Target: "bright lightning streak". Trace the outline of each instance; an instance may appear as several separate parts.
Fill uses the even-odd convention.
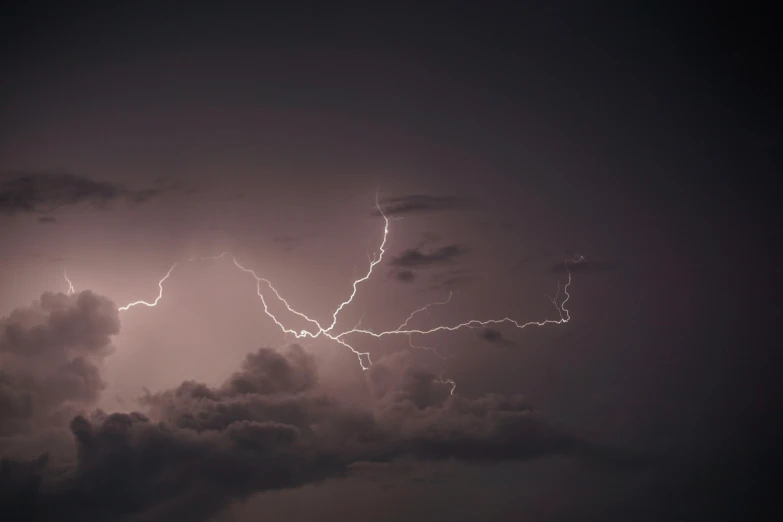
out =
[[[143,305],[149,307],[155,307],[163,296],[163,284],[169,277],[174,269],[178,265],[175,262],[168,271],[164,277],[160,280],[158,284],[159,288],[159,293],[153,302],[149,302],[141,300],[133,302],[119,308],[118,311],[125,311],[135,306],[139,305]]]
[[[358,284],[367,280],[371,277],[374,267],[381,262],[385,251],[385,247],[389,230],[389,219],[385,214],[379,204],[377,192],[376,195],[376,206],[385,221],[383,237],[379,250],[379,255],[371,261],[367,272],[365,276],[354,281],[352,286],[353,290],[349,298],[338,306],[333,315],[333,320],[331,325],[326,329],[326,333],[332,330],[337,323],[337,316],[343,308],[345,306],[351,302],[357,293],[357,286]]]
[[[452,325],[440,325],[430,328],[412,328],[408,325],[418,313],[429,312],[429,307],[449,304],[452,296],[451,291],[447,300],[440,302],[433,302],[415,310],[395,329],[378,332],[365,328],[360,328],[362,319],[351,329],[336,334],[332,332],[338,323],[338,317],[341,311],[352,302],[358,292],[358,285],[370,279],[374,269],[383,260],[388,236],[390,219],[383,213],[376,194],[376,206],[384,220],[383,236],[378,252],[371,257],[368,255],[369,266],[365,275],[353,281],[351,294],[347,299],[338,305],[332,314],[331,324],[326,328],[317,320],[293,308],[268,279],[259,276],[255,271],[240,264],[235,257],[231,256],[234,265],[242,271],[251,275],[256,280],[256,292],[262,303],[265,313],[281,330],[285,336],[292,335],[297,339],[308,338],[314,339],[323,336],[350,349],[358,358],[362,369],[367,370],[372,364],[369,352],[360,352],[346,341],[346,336],[357,334],[371,336],[378,339],[393,335],[407,335],[411,347],[425,349],[444,359],[447,358],[431,347],[414,345],[411,338],[414,334],[423,336],[439,332],[451,332],[466,328],[477,328],[492,325],[509,324],[519,329],[535,326],[556,325],[567,323],[570,319],[569,311],[564,307],[570,298],[568,290],[572,280],[569,263],[575,264],[585,260],[580,256],[565,262],[568,279],[562,290],[566,298],[558,303],[561,289],[559,281],[555,298],[549,298],[558,310],[559,319],[548,319],[523,323],[509,317],[482,320],[474,319]],[[307,322],[310,328],[296,330],[285,325],[269,308],[262,287],[268,287],[279,301],[284,305],[287,311]],[[119,308],[123,312],[138,304],[154,308],[163,296],[163,284],[169,277],[177,264],[175,263],[158,283],[159,293],[154,302],[136,301]],[[439,382],[450,385],[452,395],[456,387],[455,380],[441,378]],[[231,255],[228,251],[215,256],[203,256],[199,258],[216,260]],[[74,291],[69,279],[69,294]]]
[[[359,352],[344,340],[330,334],[328,330],[323,328],[319,322],[292,308],[288,302],[279,294],[270,281],[257,275],[253,270],[246,268],[239,264],[236,258],[232,258],[234,264],[241,270],[252,275],[256,280],[256,286],[257,294],[261,300],[265,312],[285,334],[292,334],[296,339],[305,338],[315,338],[322,335],[347,347],[355,354],[359,360],[361,367],[365,370],[369,368],[365,361],[370,365],[372,364],[369,352]],[[261,290],[261,283],[265,283],[290,312],[306,320],[311,324],[316,326],[317,331],[313,332],[303,329],[299,331],[286,327],[269,309],[268,305]]]
[[[439,382],[442,384],[446,385],[447,384],[451,386],[450,394],[453,395],[455,390],[457,386],[455,381],[451,379],[445,379],[445,381],[441,375],[439,378]]]
[[[66,293],[69,296],[76,292],[75,291],[73,284],[69,278],[68,277],[67,273],[67,269],[64,269],[64,277],[67,282],[69,286],[69,287]]]

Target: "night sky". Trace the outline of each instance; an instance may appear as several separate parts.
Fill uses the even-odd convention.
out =
[[[249,3],[75,3],[4,5],[0,20],[0,520],[159,521],[547,521],[772,520],[781,515],[781,358],[777,333],[781,228],[776,180],[783,166],[779,69],[780,17],[764,4],[589,2],[487,2],[471,6],[291,3],[284,7],[249,7]],[[548,322],[519,329],[508,321],[415,335],[372,335],[397,329],[415,309],[446,300],[414,315],[408,324],[417,331],[492,319]],[[360,328],[345,337],[298,335],[330,326],[336,309],[346,300],[329,335]]]

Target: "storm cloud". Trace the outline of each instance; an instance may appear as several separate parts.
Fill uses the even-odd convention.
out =
[[[0,409],[0,434],[7,435],[26,432],[53,416],[92,404],[105,386],[99,367],[103,359],[112,352],[111,338],[120,331],[116,307],[111,301],[88,291],[69,296],[46,292],[30,306],[18,308],[7,317],[0,320]]]

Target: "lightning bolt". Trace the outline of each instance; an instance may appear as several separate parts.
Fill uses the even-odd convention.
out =
[[[454,325],[441,325],[427,329],[413,329],[405,327],[406,323],[395,329],[376,333],[370,330],[355,328],[344,332],[336,336],[338,339],[351,334],[364,334],[379,338],[390,335],[411,334],[417,334],[426,335],[443,331],[455,331],[464,328],[473,328],[492,325],[506,324],[510,324],[519,329],[523,329],[532,326],[543,326],[551,324],[560,324],[567,323],[570,319],[569,311],[564,306],[570,298],[568,290],[572,280],[570,272],[568,270],[568,282],[564,285],[563,290],[566,298],[558,304],[554,301],[561,317],[558,319],[548,319],[540,321],[530,321],[525,323],[521,323],[513,318],[506,317],[499,319],[490,319],[484,320],[472,319],[465,322]]]
[[[455,390],[457,386],[454,380],[447,378],[448,379],[443,379],[442,374],[439,378],[439,382],[442,384],[451,386],[450,394],[453,395]]]
[[[374,255],[365,276],[354,281],[352,286],[353,290],[349,298],[337,307],[333,314],[333,322],[325,332],[331,331],[335,326],[337,322],[337,317],[341,310],[352,301],[358,291],[357,286],[371,277],[374,267],[381,262],[385,251],[385,247],[389,231],[389,219],[385,214],[379,205],[377,192],[376,195],[376,207],[379,211],[384,219],[384,228],[382,240],[377,257]]]
[[[64,269],[64,277],[67,282],[69,286],[69,287],[66,293],[69,296],[76,292],[75,291],[74,287],[71,281],[68,277],[67,273],[67,269]]]
[[[443,306],[450,303],[452,296],[451,292],[446,300],[427,304],[415,310],[397,327],[391,330],[376,332],[368,328],[361,328],[361,319],[354,327],[339,333],[335,332],[339,315],[355,299],[360,284],[370,279],[376,266],[382,262],[385,253],[389,231],[390,218],[386,216],[378,201],[376,193],[376,207],[384,220],[382,239],[377,252],[368,258],[369,265],[365,274],[352,282],[350,295],[336,307],[332,314],[332,321],[326,328],[317,320],[294,308],[280,293],[269,280],[259,275],[253,270],[244,266],[228,251],[215,256],[203,256],[199,259],[217,260],[230,256],[235,267],[253,277],[256,283],[256,293],[260,300],[266,315],[278,326],[285,336],[292,335],[297,339],[325,337],[348,348],[356,355],[363,370],[367,370],[372,364],[370,353],[357,350],[347,339],[352,336],[363,335],[378,339],[395,335],[407,335],[410,347],[429,350],[439,357],[445,359],[435,348],[413,345],[412,335],[424,336],[440,332],[451,332],[466,328],[477,328],[492,325],[508,324],[518,329],[522,329],[534,326],[558,325],[566,323],[570,320],[570,314],[565,306],[570,298],[569,290],[572,280],[569,265],[584,261],[583,257],[579,256],[564,262],[569,279],[561,289],[559,281],[555,298],[548,298],[556,307],[559,318],[524,322],[508,317],[493,319],[473,319],[450,325],[439,325],[428,328],[413,328],[409,326],[414,317],[429,310],[432,306]],[[275,299],[284,306],[287,312],[303,320],[308,327],[296,329],[286,325],[269,307],[267,289],[273,294]],[[169,278],[177,263],[175,263],[158,283],[159,291],[158,296],[151,302],[141,300],[133,302],[119,308],[121,312],[138,305],[154,308],[163,296],[163,283]],[[454,379],[444,379],[440,375],[439,382],[445,385],[451,385],[451,395],[457,387]],[[558,301],[561,290],[565,296],[562,301]],[[72,284],[69,289],[69,296],[73,289]],[[194,256],[187,261],[194,261]]]
[[[143,305],[149,307],[155,307],[163,296],[163,284],[170,276],[172,272],[177,265],[177,263],[171,266],[171,267],[163,278],[159,281],[158,285],[159,289],[159,293],[153,302],[149,302],[141,300],[129,303],[123,306],[118,309],[120,311],[126,311],[135,306],[139,305]]]

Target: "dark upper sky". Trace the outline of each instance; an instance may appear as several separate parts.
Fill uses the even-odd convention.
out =
[[[776,263],[780,238],[774,181],[781,168],[780,83],[776,76],[779,17],[765,5],[715,6],[705,3],[640,6],[622,2],[492,3],[465,7],[396,5],[251,7],[218,2],[198,5],[20,5],[2,8],[0,115],[0,420],[7,414],[0,453],[14,459],[79,448],[78,478],[51,493],[46,470],[19,468],[44,477],[44,487],[11,505],[22,471],[0,468],[0,508],[22,518],[35,505],[39,519],[57,513],[104,520],[128,511],[152,519],[181,516],[244,521],[274,512],[282,520],[706,520],[764,519],[781,506],[771,492],[778,476],[779,357],[770,329],[778,315]],[[382,223],[372,208],[376,192],[393,218],[387,255],[343,318],[376,329],[392,328],[421,305],[454,295],[449,305],[432,311],[421,324],[455,323],[474,317],[553,318],[548,298],[565,279],[562,260],[584,254],[588,263],[573,267],[569,324],[519,332],[505,326],[411,339],[451,355],[445,362],[400,340],[363,345],[379,363],[364,373],[344,346],[319,340],[304,343],[305,357],[264,316],[251,281],[226,259],[186,264],[176,270],[157,309],[134,309],[116,319],[111,305],[87,293],[29,305],[46,291],[65,292],[64,268],[79,292],[88,288],[118,304],[155,297],[156,283],[175,261],[227,252],[271,279],[293,304],[325,322],[378,247]],[[157,433],[137,418],[82,417],[60,436],[43,435],[67,425],[69,414],[96,408],[108,411],[140,411],[181,431]],[[502,397],[522,393],[545,422],[518,420]],[[214,410],[169,391],[195,378]],[[458,382],[458,404],[424,381],[443,372]],[[157,453],[173,455],[161,468],[127,470],[130,461],[155,461]],[[110,438],[124,421],[133,435],[121,451]],[[76,389],[56,379],[63,367],[79,377]],[[373,412],[374,431],[366,428],[352,406]],[[269,405],[284,395],[299,418]],[[231,411],[241,422],[214,421],[213,411]],[[493,412],[470,424],[464,412]],[[327,406],[311,399],[315,392],[334,397]],[[38,360],[17,359],[36,346]],[[249,454],[226,451],[227,439]],[[187,426],[183,412],[203,414]],[[45,336],[34,325],[48,316]],[[110,485],[98,495],[89,483]]]

